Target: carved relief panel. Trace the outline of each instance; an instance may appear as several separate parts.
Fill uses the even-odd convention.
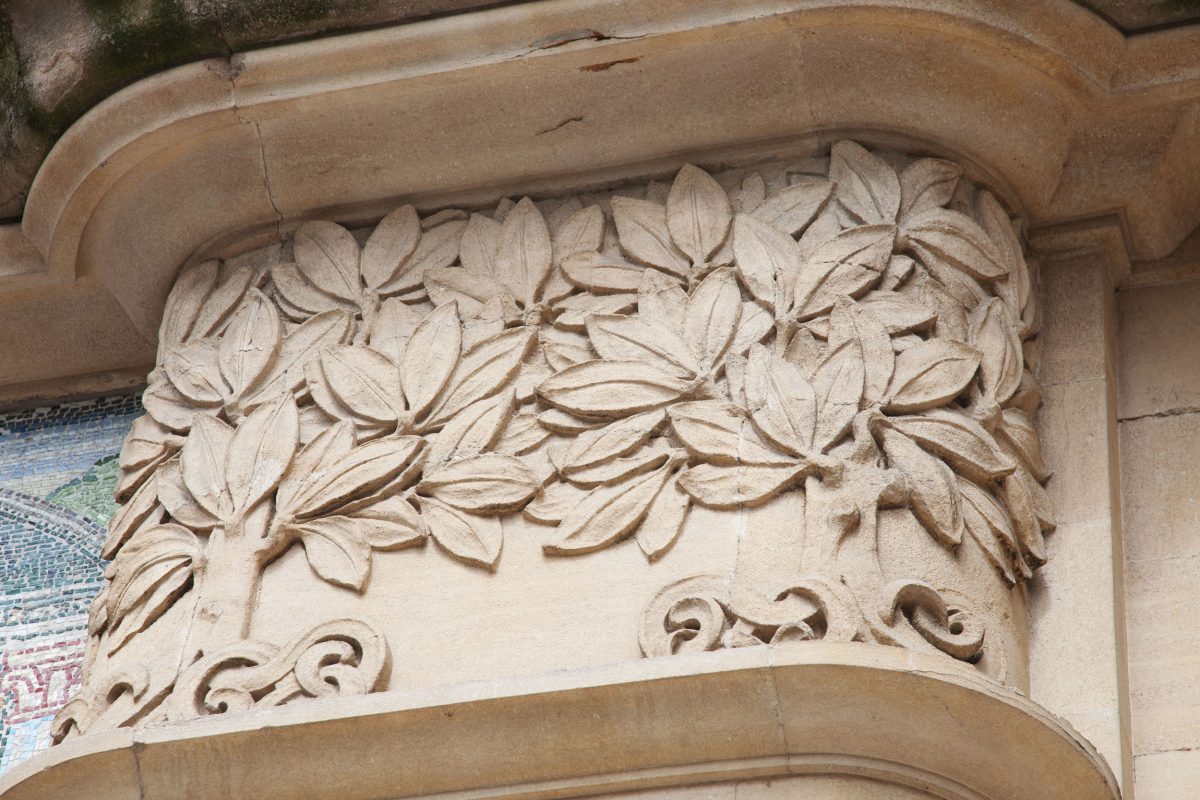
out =
[[[647,655],[826,639],[923,649],[972,664],[1001,682],[1021,684],[1024,663],[1021,584],[1045,558],[1042,537],[1053,526],[1034,416],[1041,397],[1030,366],[1038,325],[1035,282],[1015,224],[997,200],[946,160],[904,157],[840,141],[826,157],[711,173],[685,165],[671,182],[561,199],[506,201],[490,211],[396,209],[370,231],[353,232],[329,221],[306,222],[282,245],[225,263],[206,261],[182,273],[165,307],[157,365],[121,458],[120,509],[105,545],[109,581],[93,606],[85,690],[60,714],[55,735],[383,689],[403,670],[385,603],[373,599],[389,580],[372,574],[393,551],[421,547],[495,582],[504,579],[506,543],[536,542],[537,559],[521,555],[526,583],[556,562],[623,547],[644,553],[635,585],[655,588],[634,599],[641,613],[607,617],[605,623]],[[308,626],[286,637],[257,623],[265,579],[291,569],[283,594]],[[360,600],[370,614],[331,616],[317,599],[322,582]],[[440,578],[421,585],[419,603],[435,604],[459,590]],[[302,556],[311,572],[284,567]]]

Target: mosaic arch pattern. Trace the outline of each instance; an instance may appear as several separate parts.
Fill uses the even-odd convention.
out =
[[[118,468],[116,459],[125,433],[142,410],[136,394],[0,414],[0,774],[49,745],[49,722],[77,687],[85,644],[87,605],[100,587],[103,564],[98,554],[108,521],[115,508],[112,495]]]

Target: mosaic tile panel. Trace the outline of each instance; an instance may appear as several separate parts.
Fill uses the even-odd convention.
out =
[[[0,414],[0,773],[49,746],[49,722],[78,685],[85,643],[87,607],[100,586],[103,564],[98,554],[109,518],[115,510],[112,494],[117,474],[117,455],[131,422],[142,413],[138,396],[133,394]]]

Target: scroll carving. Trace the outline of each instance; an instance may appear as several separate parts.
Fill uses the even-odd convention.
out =
[[[797,492],[805,499],[795,577],[771,590],[771,608],[744,608],[715,575],[674,582],[649,604],[639,633],[645,655],[822,638],[927,648],[970,662],[987,646],[986,620],[971,609],[971,598],[891,570],[879,552],[883,512],[904,508],[947,553],[971,540],[1008,586],[1028,578],[1045,557],[1042,535],[1054,525],[1042,483],[1048,476],[1032,420],[1041,395],[1027,361],[1038,326],[1034,281],[1014,223],[991,192],[974,187],[950,161],[875,153],[851,142],[838,142],[827,157],[711,174],[686,165],[669,185],[556,200],[504,202],[492,212],[444,210],[425,217],[404,205],[362,236],[326,220],[302,224],[273,264],[250,266],[204,262],[181,275],[167,303],[160,335],[160,358],[121,456],[120,508],[105,546],[109,582],[93,608],[86,713],[65,711],[57,734],[144,718],[180,718],[328,693],[374,691],[382,686],[387,644],[362,622],[333,621],[282,649],[249,639],[255,589],[267,564],[299,545],[317,578],[355,592],[367,586],[374,552],[433,542],[449,557],[489,571],[500,567],[505,523],[519,514],[541,528],[547,556],[583,555],[633,538],[651,563],[672,549],[696,505],[733,515]],[[117,693],[101,664],[155,624],[186,597],[196,608],[175,681],[156,696],[127,681]],[[101,707],[115,697],[133,707],[113,717]]]

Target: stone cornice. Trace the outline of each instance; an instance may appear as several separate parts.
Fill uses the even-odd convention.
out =
[[[4,229],[0,254],[0,370],[11,398],[33,383],[78,392],[81,376],[149,364],[165,292],[180,267],[249,235],[266,241],[315,212],[365,222],[401,197],[423,206],[670,171],[685,158],[710,161],[762,145],[812,147],[814,135],[837,131],[916,141],[976,167],[985,183],[1004,189],[1036,227],[1115,213],[1122,221],[1133,261],[1161,258],[1178,246],[1200,217],[1200,165],[1193,145],[1200,126],[1200,50],[1195,29],[1182,28],[1127,38],[1072,3],[821,2],[663,2],[632,16],[623,3],[551,0],[274,48],[192,64],[138,82],[92,110],[63,136],[37,176],[20,229]]]
[[[809,642],[799,646],[743,649],[427,690],[363,696],[134,730],[116,730],[68,742],[12,770],[0,782],[4,800],[48,797],[165,800],[244,796],[268,800],[337,796],[344,799],[421,796],[534,798],[579,796],[608,791],[806,773],[862,775],[960,800],[1036,797],[1046,800],[1111,800],[1119,795],[1113,778],[1090,745],[1026,698],[937,659],[890,648]]]

